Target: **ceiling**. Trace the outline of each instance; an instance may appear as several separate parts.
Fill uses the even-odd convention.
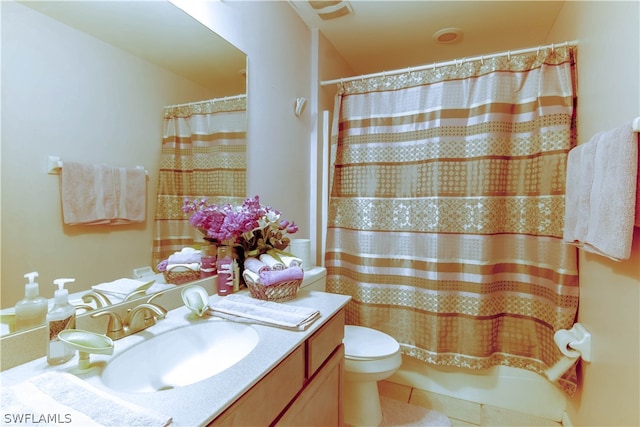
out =
[[[354,75],[374,73],[434,63],[538,46],[552,42],[560,43],[566,40],[547,41],[547,37],[563,5],[563,1],[461,1],[453,0],[443,1],[421,0],[408,1],[376,0],[350,0],[352,13],[330,20],[322,20],[306,0],[291,0],[290,4],[310,28],[317,28],[336,49],[353,70]],[[436,43],[432,37],[434,33],[446,27],[456,27],[464,31],[461,40],[447,44]]]
[[[245,92],[246,55],[214,32],[168,1],[20,1],[20,3],[74,28],[84,32],[199,84],[217,91],[228,90],[223,96],[236,94]]]
[[[310,28],[317,28],[331,43],[352,69],[354,75],[373,73],[535,46],[547,43],[547,38],[564,1],[503,1],[421,0],[405,1],[383,0],[350,0],[352,13],[332,20],[322,20],[306,0],[289,0],[292,7]],[[180,9],[165,1],[20,1],[25,5],[203,85],[214,88],[219,81],[239,80],[244,85],[245,55]],[[446,27],[457,27],[464,31],[462,40],[447,44],[437,44],[432,37],[435,32]]]

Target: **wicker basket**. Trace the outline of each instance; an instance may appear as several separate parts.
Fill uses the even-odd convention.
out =
[[[164,271],[163,273],[166,283],[178,285],[182,284],[196,280],[200,278],[200,270],[194,270],[188,267],[182,266],[175,266],[171,268]]]
[[[278,302],[282,302],[291,300],[295,298],[302,281],[301,279],[297,280],[286,281],[267,286],[248,280],[245,276],[245,281],[252,297],[257,299]]]

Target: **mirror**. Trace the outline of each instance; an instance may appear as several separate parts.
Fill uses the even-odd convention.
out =
[[[68,286],[72,298],[98,284],[133,277],[133,269],[151,266],[151,244],[154,234],[155,198],[162,136],[163,110],[166,106],[246,94],[246,55],[169,1],[2,1],[2,105],[1,232],[3,249],[1,255],[1,307],[4,315],[25,295],[23,274],[37,270],[40,296],[53,298],[53,278],[73,277],[77,280]],[[48,174],[47,159],[52,154],[63,160],[105,164],[123,167],[143,166],[148,171],[146,222],[119,226],[67,226],[62,221],[59,176]],[[10,318],[2,315],[3,331]]]

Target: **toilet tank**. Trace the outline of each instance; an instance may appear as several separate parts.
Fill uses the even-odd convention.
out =
[[[326,268],[318,266],[315,266],[311,268],[304,270],[304,277],[302,282],[301,287],[307,290],[326,291]]]

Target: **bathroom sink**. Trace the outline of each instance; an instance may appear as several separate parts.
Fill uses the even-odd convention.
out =
[[[109,361],[102,374],[102,382],[115,391],[146,393],[171,389],[189,385],[211,377],[229,368],[247,356],[256,346],[259,340],[259,335],[251,326],[227,321],[209,321],[175,329],[149,339],[126,350]]]

